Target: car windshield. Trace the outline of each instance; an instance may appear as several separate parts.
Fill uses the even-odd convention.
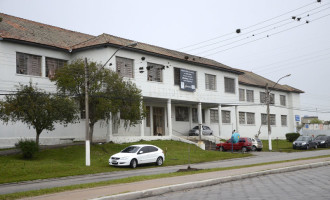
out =
[[[299,136],[297,140],[295,141],[308,141],[309,139],[309,137],[307,137]]]
[[[196,129],[195,130],[200,128],[198,127],[200,126],[196,126],[192,129]]]
[[[130,146],[121,151],[123,153],[136,153],[139,149],[141,147],[135,146]]]
[[[314,139],[317,140],[326,140],[327,138],[327,136],[318,136]]]

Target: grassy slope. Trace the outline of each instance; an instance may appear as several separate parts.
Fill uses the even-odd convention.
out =
[[[85,151],[84,146],[73,146],[57,149],[50,149],[39,152],[34,160],[23,160],[19,155],[5,156],[0,156],[0,172],[1,174],[0,183],[13,182],[48,178],[69,176],[73,175],[90,174],[104,172],[127,170],[132,170],[129,168],[109,167],[108,160],[111,155],[120,151],[132,143],[128,144],[113,144],[91,145],[91,167],[85,167]],[[166,153],[165,166],[175,165],[188,164],[190,158],[190,163],[196,163],[248,156],[250,155],[238,153],[233,154],[214,151],[203,151],[196,146],[174,141],[153,141],[149,142],[143,141],[138,144],[151,144],[161,147]]]

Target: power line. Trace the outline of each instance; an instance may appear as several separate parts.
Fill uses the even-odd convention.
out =
[[[301,9],[309,6],[315,3],[314,1],[313,3],[309,3],[293,10],[289,11],[275,17],[265,20],[249,26],[241,29],[245,30],[243,29],[249,29],[253,27],[264,23],[272,20],[283,16],[290,13]],[[186,48],[194,46],[207,42],[220,38],[233,34],[233,32],[232,32],[219,36],[203,41],[201,41],[201,42],[190,45],[177,49],[178,50],[186,49]]]

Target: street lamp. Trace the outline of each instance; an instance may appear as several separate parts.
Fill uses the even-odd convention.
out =
[[[269,150],[270,151],[272,151],[271,133],[270,118],[270,93],[274,88],[275,90],[275,87],[281,79],[291,76],[291,74],[289,74],[284,76],[279,79],[278,80],[270,89],[269,91],[268,84],[267,82],[266,87],[266,95],[267,111],[267,117],[268,133]]]
[[[89,130],[89,97],[88,93],[89,83],[88,70],[87,63],[87,59],[86,57],[84,62],[85,74],[85,146],[86,162],[86,166],[90,166],[90,149]],[[102,70],[111,59],[119,50],[129,47],[135,47],[138,43],[136,42],[134,42],[125,46],[122,46],[115,51],[101,68],[100,70]]]

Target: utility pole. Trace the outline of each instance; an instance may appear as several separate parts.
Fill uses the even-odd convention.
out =
[[[90,149],[89,132],[89,100],[88,95],[89,81],[87,61],[87,59],[86,57],[84,61],[85,75],[85,142],[86,166],[90,166]]]

